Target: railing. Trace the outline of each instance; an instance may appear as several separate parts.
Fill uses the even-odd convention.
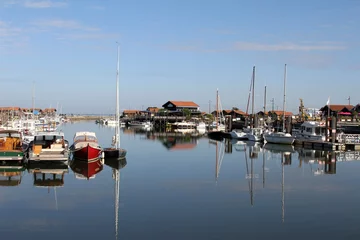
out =
[[[340,162],[345,161],[353,161],[360,160],[360,152],[358,151],[352,151],[348,152],[340,152],[336,154],[336,161]]]
[[[180,116],[154,116],[153,118],[154,120],[159,119],[186,119],[186,117]]]
[[[338,134],[338,138],[340,143],[351,144],[360,144],[360,134],[340,134],[339,136]]]

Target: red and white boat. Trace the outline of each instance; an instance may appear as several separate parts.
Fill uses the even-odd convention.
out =
[[[74,136],[73,143],[73,144],[70,148],[75,158],[83,160],[88,160],[88,161],[96,159],[100,157],[101,157],[102,152],[102,148],[98,145],[98,140],[95,133],[93,132],[76,132]]]

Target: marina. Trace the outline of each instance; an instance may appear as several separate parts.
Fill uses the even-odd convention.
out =
[[[360,1],[297,2],[278,1],[146,1],[2,0],[0,4],[0,145],[0,236],[4,239],[64,240],[69,239],[161,240],[312,239],[359,240],[360,216],[356,211],[360,198],[360,105],[358,76],[360,68],[357,44]]]
[[[7,209],[15,206],[16,202],[9,200],[25,191],[30,193],[21,196],[24,202],[32,199],[32,204],[24,205],[26,214],[12,209],[13,219],[1,222],[13,236],[36,236],[40,239],[45,239],[46,234],[39,232],[45,230],[57,233],[59,225],[65,231],[75,231],[85,237],[98,236],[109,238],[127,239],[142,238],[151,233],[158,238],[165,239],[167,234],[162,231],[164,225],[168,230],[175,231],[176,226],[166,220],[171,214],[179,217],[174,221],[184,226],[179,237],[186,238],[192,236],[196,227],[216,225],[225,221],[233,236],[242,236],[245,231],[239,229],[236,222],[243,221],[247,229],[252,228],[254,224],[270,231],[268,224],[264,224],[255,219],[262,218],[272,222],[270,237],[282,236],[280,229],[301,229],[299,222],[304,220],[311,224],[317,224],[319,228],[325,227],[325,219],[332,221],[336,217],[326,215],[327,207],[318,203],[328,198],[330,204],[336,201],[344,215],[338,215],[336,219],[343,222],[347,220],[346,215],[352,212],[351,208],[346,207],[349,200],[337,197],[339,191],[346,193],[357,190],[356,182],[360,161],[360,151],[341,151],[308,149],[296,146],[226,139],[219,141],[211,140],[205,135],[195,137],[174,135],[157,135],[151,132],[137,133],[137,128],[121,128],[121,143],[128,151],[127,157],[121,160],[111,159],[84,161],[72,159],[67,162],[53,162],[32,161],[18,166],[13,163],[3,163],[0,168],[1,187],[12,186],[6,190],[5,201],[1,208],[7,214]],[[113,128],[97,126],[92,120],[73,124],[62,124],[61,129],[65,136],[71,136],[81,129],[93,129],[101,145],[108,145],[112,142]],[[20,222],[43,218],[49,216],[41,226],[31,225],[32,232],[16,230],[16,220]],[[333,231],[331,227],[321,235],[329,236],[348,229],[347,224],[337,224]],[[204,231],[197,230],[198,239],[209,239],[210,235],[220,234],[220,230],[213,229]],[[139,231],[130,227],[140,216],[144,224]],[[94,231],[79,227],[83,224],[95,224],[100,228]],[[324,217],[319,219],[303,213],[315,210]],[[208,209],[217,209],[212,218],[208,218]],[[154,211],[158,213],[156,223],[151,216]],[[354,203],[359,200],[356,194],[350,201]],[[271,211],[263,211],[264,206],[271,207]],[[257,237],[265,236],[260,232],[253,235]],[[153,154],[157,158],[150,158],[146,152]],[[346,188],[339,183],[346,180]],[[219,207],[224,201],[227,207]],[[189,220],[186,216],[191,216],[196,219]],[[94,207],[102,204],[101,210]],[[157,222],[162,222],[163,226],[159,226]],[[136,151],[139,147],[144,151]],[[231,215],[231,220],[225,217]]]

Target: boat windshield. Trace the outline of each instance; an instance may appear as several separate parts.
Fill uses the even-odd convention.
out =
[[[82,136],[77,136],[74,140],[75,142],[80,141],[92,141],[96,142],[97,140],[97,138],[93,136],[85,135],[80,135]]]
[[[6,132],[4,133],[0,133],[0,138],[12,137],[15,138],[21,138],[21,137],[20,133],[15,133],[17,132],[13,133],[14,132],[10,133]]]
[[[35,136],[35,140],[39,140],[42,141],[40,140],[50,141],[54,140],[54,141],[63,139],[63,136],[57,135],[42,135],[38,136]]]

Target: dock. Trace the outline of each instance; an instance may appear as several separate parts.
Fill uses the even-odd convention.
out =
[[[299,146],[306,148],[309,148],[321,150],[330,150],[343,151],[347,150],[358,151],[360,150],[360,134],[340,134],[338,138],[338,141],[332,142],[323,142],[307,140],[295,140],[294,145]]]

